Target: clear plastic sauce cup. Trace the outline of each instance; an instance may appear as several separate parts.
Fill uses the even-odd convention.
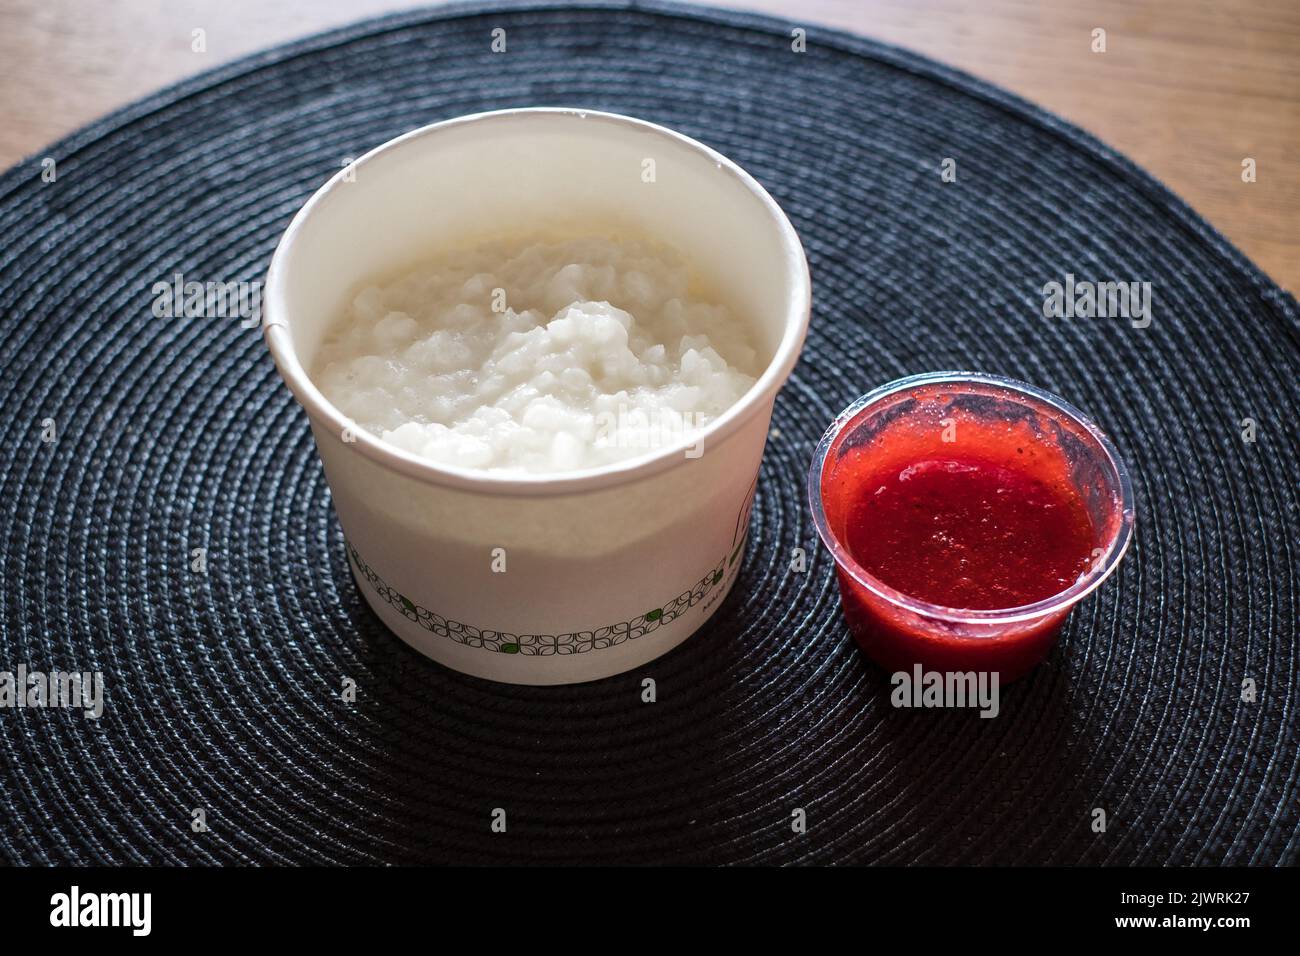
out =
[[[1006,378],[967,372],[940,372],[909,377],[885,385],[860,398],[836,418],[816,448],[808,478],[809,501],[819,535],[835,559],[845,616],[856,641],[872,659],[893,672],[920,667],[937,672],[996,671],[1004,683],[1024,674],[1046,657],[1072,607],[1099,586],[1116,569],[1130,542],[1134,526],[1133,493],[1125,467],[1108,439],[1078,409],[1039,388]],[[1063,490],[1083,505],[1095,543],[1086,569],[1068,588],[1033,603],[1003,608],[956,608],[931,603],[893,588],[863,568],[845,544],[853,502],[871,490],[863,487],[863,476],[885,473],[974,448],[982,459]]]

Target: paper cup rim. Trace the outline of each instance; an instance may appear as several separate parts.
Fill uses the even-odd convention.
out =
[[[268,270],[265,290],[263,334],[279,374],[313,421],[341,436],[348,429],[354,434],[353,449],[382,466],[428,484],[499,495],[555,495],[593,490],[645,478],[685,461],[686,448],[723,441],[733,434],[779,390],[794,368],[806,337],[811,311],[811,277],[802,245],[791,222],[772,197],[750,174],[719,152],[687,136],[654,123],[614,113],[567,107],[543,107],[496,110],[462,116],[417,128],[375,147],[333,176],[315,192],[293,218],[274,251]],[[743,186],[762,206],[779,234],[786,264],[794,279],[785,310],[787,319],[778,348],[757,381],[736,403],[694,435],[655,451],[595,468],[556,474],[500,473],[441,464],[396,447],[357,427],[319,391],[298,359],[286,318],[285,262],[311,214],[344,182],[350,168],[354,173],[383,154],[451,128],[545,115],[578,117],[590,123],[637,129],[670,139],[705,157]]]

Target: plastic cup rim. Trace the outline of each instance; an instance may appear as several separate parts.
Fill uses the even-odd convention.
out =
[[[1061,397],[1036,386],[1008,377],[969,371],[939,371],[908,376],[886,383],[864,394],[837,415],[823,435],[814,452],[807,478],[807,494],[817,533],[839,567],[866,590],[889,603],[925,617],[953,623],[995,625],[1031,621],[1069,609],[1101,585],[1111,575],[1131,544],[1136,518],[1131,481],[1122,459],[1106,435],[1081,411]],[[954,608],[921,600],[887,585],[858,565],[829,527],[821,497],[822,473],[832,444],[846,426],[864,410],[890,396],[928,384],[971,384],[991,386],[1047,404],[1086,430],[1104,452],[1120,492],[1121,521],[1113,537],[1106,544],[1102,563],[1062,592],[1030,604],[1008,608],[980,609]]]

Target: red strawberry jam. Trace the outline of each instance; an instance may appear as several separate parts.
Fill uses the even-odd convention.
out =
[[[1022,472],[971,456],[923,459],[907,467],[864,479],[847,515],[844,544],[860,567],[890,587],[927,602],[952,608],[979,609],[1012,608],[1046,599],[1071,587],[1091,564],[1095,533],[1079,497]]]

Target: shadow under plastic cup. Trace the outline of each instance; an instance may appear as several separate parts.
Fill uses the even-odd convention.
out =
[[[809,501],[819,535],[835,559],[844,612],[856,641],[873,660],[893,672],[920,667],[939,672],[998,672],[1003,683],[1021,676],[1046,657],[1071,609],[1115,571],[1130,542],[1134,525],[1133,491],[1124,465],[1106,436],[1077,409],[1046,391],[1011,379],[968,372],[940,372],[908,377],[882,386],[857,400],[836,418],[816,448],[808,478]],[[977,443],[983,458],[1046,482],[1063,483],[1076,493],[1091,521],[1096,543],[1090,566],[1071,587],[1035,603],[1010,608],[968,609],[934,605],[891,587],[861,568],[845,545],[846,524],[854,496],[860,492],[851,477],[868,470],[903,469],[921,460],[954,453],[954,440]],[[1031,464],[1023,453],[1026,446],[1034,450]]]

